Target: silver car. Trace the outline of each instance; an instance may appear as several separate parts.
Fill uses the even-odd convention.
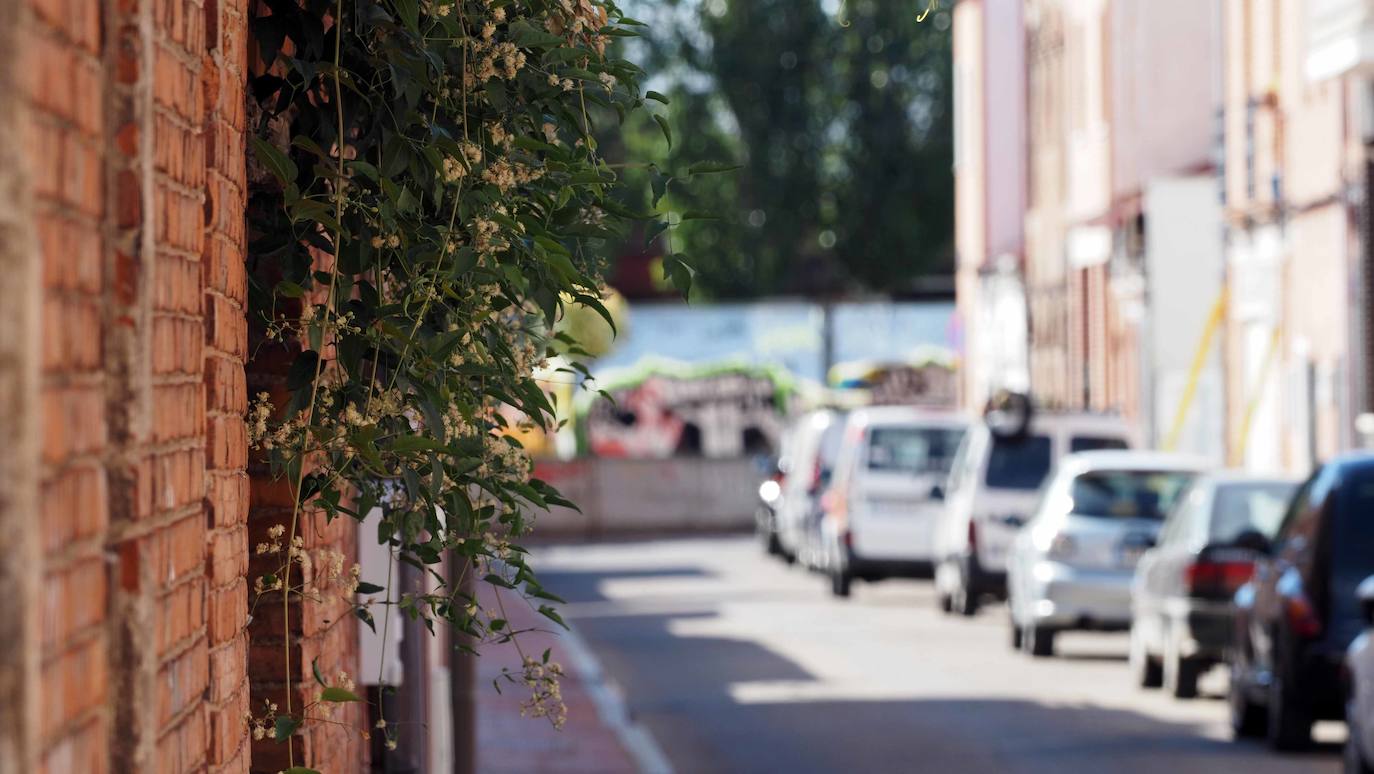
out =
[[[1036,513],[1015,538],[1008,556],[1008,587],[1012,646],[1038,656],[1053,655],[1055,634],[1069,630],[1125,631],[1131,623],[1131,588],[1136,562],[1154,543],[1163,517],[1179,494],[1207,467],[1206,462],[1189,456],[1141,451],[1100,451],[1065,455],[1044,487]]]

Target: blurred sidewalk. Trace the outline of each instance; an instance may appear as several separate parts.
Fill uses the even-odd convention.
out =
[[[518,676],[521,670],[521,657],[512,643],[485,646],[476,666],[475,705],[477,720],[477,771],[481,774],[633,774],[642,771],[622,740],[628,736],[641,750],[640,759],[645,761],[644,746],[650,747],[645,771],[665,770],[652,764],[657,748],[641,732],[628,725],[616,695],[602,681],[600,669],[575,634],[567,632],[539,614],[514,592],[500,591],[505,613],[512,630],[539,629],[520,635],[520,648],[531,658],[539,659],[546,648],[551,650],[550,661],[562,665],[561,693],[568,710],[566,724],[557,730],[546,718],[521,717],[520,704],[530,696],[530,690],[520,682],[511,683],[501,677],[503,667]],[[497,610],[497,590],[487,584],[478,584],[483,607]],[[491,684],[497,680],[501,694]]]

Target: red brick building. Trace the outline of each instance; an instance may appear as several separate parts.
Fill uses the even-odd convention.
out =
[[[284,513],[278,489],[250,468],[243,417],[248,387],[271,388],[272,373],[244,371],[250,343],[245,313],[245,78],[249,67],[248,0],[22,0],[0,3],[0,442],[0,580],[6,597],[0,626],[0,772],[275,771],[285,766],[285,745],[251,741],[243,713],[286,691],[280,609],[248,625],[249,545]],[[308,680],[312,660],[329,673],[356,672],[357,630],[323,609],[293,613],[292,678]],[[358,732],[323,724],[294,741],[297,761],[331,773],[364,769],[367,756]],[[355,552],[351,528],[305,528],[308,545]]]

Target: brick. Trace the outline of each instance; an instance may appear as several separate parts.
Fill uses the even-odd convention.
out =
[[[205,709],[201,707],[190,713],[171,728],[164,732],[158,744],[156,759],[157,767],[155,771],[167,774],[178,774],[200,770],[205,762],[207,734]]]
[[[161,657],[172,651],[181,649],[186,642],[201,631],[205,618],[205,601],[206,593],[204,579],[194,578],[172,588],[158,602],[158,629],[157,654]]]
[[[77,728],[69,731],[43,751],[42,768],[50,774],[64,774],[68,772],[80,772],[94,774],[103,774],[108,770],[106,729],[101,718],[97,716]]]
[[[43,367],[47,372],[68,371],[93,371],[99,368],[102,358],[101,338],[102,332],[101,312],[96,298],[48,295],[43,302],[43,327],[46,345],[43,349]]]
[[[208,576],[211,584],[215,587],[228,585],[245,576],[248,570],[248,561],[249,549],[246,528],[241,527],[217,531],[212,534],[209,541]],[[211,638],[217,643],[224,638]]]
[[[44,552],[54,552],[74,542],[85,540],[104,533],[108,520],[108,495],[105,470],[97,461],[83,465],[67,467],[54,474],[42,487],[41,507]]]
[[[197,320],[158,315],[153,322],[153,369],[155,374],[200,374],[203,358],[201,324]]]
[[[46,687],[40,720],[40,732],[45,739],[51,739],[56,731],[67,721],[105,703],[108,682],[103,637],[95,636],[63,652],[50,653],[42,667],[40,680]]]
[[[208,653],[203,637],[193,646],[161,665],[156,678],[157,688],[157,724],[164,727],[178,714],[191,706],[193,702],[199,699],[208,685]]]
[[[247,392],[244,368],[240,361],[223,357],[206,357],[205,364],[205,386],[206,406],[208,410],[225,412],[240,416],[244,415],[248,408]]]
[[[247,433],[244,421],[237,416],[215,416],[208,419],[206,442],[206,464],[210,467],[221,469],[245,465],[247,460]]]
[[[246,327],[243,323],[243,311],[238,305],[223,296],[210,295],[205,298],[205,344],[223,353],[241,357],[247,353],[247,334]]]
[[[54,652],[65,650],[74,637],[101,625],[105,618],[105,595],[106,577],[104,564],[96,554],[63,569],[49,571],[44,578],[43,589],[44,598],[43,619],[43,646],[45,651]]]
[[[157,385],[153,389],[153,400],[158,409],[153,419],[153,440],[159,443],[202,436],[204,432],[204,402],[202,385],[194,383]]]
[[[200,314],[202,299],[201,277],[202,273],[199,261],[175,254],[162,253],[157,256],[157,281],[153,290],[153,308],[160,311],[190,314]]]
[[[225,642],[242,630],[247,621],[248,599],[248,588],[244,580],[239,579],[228,587],[213,590],[208,597],[207,615],[208,635],[211,642],[218,643]]]
[[[208,522],[212,527],[221,528],[246,524],[249,504],[249,478],[237,468],[234,472],[227,474],[216,473],[209,476],[207,500]]]
[[[43,277],[45,289],[77,291],[94,296],[101,291],[102,275],[100,234],[97,227],[81,220],[66,218],[54,213],[44,213],[35,218],[40,249],[43,255]]]
[[[59,463],[74,455],[97,452],[104,448],[106,440],[104,397],[99,388],[94,386],[71,386],[67,387],[51,387],[44,390],[42,397],[44,412],[44,462]]]

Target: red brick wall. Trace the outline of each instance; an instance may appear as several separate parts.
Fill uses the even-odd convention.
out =
[[[41,532],[41,632],[39,690],[29,697],[29,710],[38,716],[36,746],[29,753],[41,772],[105,771],[109,738],[107,664],[105,540],[109,514],[104,456],[109,448],[102,346],[105,327],[102,301],[106,282],[103,232],[105,208],[102,156],[106,117],[100,97],[105,82],[100,8],[93,4],[32,0],[20,19],[25,29],[15,38],[23,43],[18,72],[27,77],[21,144],[29,150],[28,188],[33,230],[42,260],[41,355],[41,509],[32,525]]]
[[[245,197],[246,193],[245,157],[246,0],[207,0],[205,15],[207,52],[203,59],[202,84],[206,106],[203,145],[206,168],[205,236],[198,279],[203,290],[202,306],[205,343],[204,380],[207,433],[205,457],[207,472],[207,587],[206,615],[211,677],[207,695],[209,738],[207,761],[212,771],[246,771],[249,757],[243,714],[248,711],[247,650],[248,487],[246,434],[242,418],[247,407],[244,361],[246,357]]]
[[[29,395],[0,400],[0,430],[32,426],[30,446],[15,442],[0,458],[0,522],[21,518],[34,536],[0,551],[0,579],[32,579],[18,619],[2,631],[18,635],[0,668],[0,768],[44,772],[162,771],[276,771],[287,748],[271,743],[250,744],[244,714],[262,697],[280,702],[289,687],[297,709],[316,696],[310,663],[327,675],[356,674],[356,624],[341,601],[292,609],[292,685],[285,682],[280,608],[262,607],[249,637],[249,541],[289,514],[289,492],[258,469],[250,483],[244,416],[249,386],[278,389],[284,352],[248,365],[245,91],[248,68],[248,0],[25,0],[3,9],[0,62],[0,141],[22,149],[23,162],[0,171],[0,235],[7,236],[2,265],[33,269],[0,292],[0,304],[28,303],[27,344],[0,347],[0,383]],[[353,728],[317,723],[294,741],[297,761],[333,773],[365,768],[361,706],[350,706],[338,717]],[[355,553],[353,524],[305,515],[300,529],[309,550]],[[31,421],[19,416],[26,404],[37,407]],[[40,504],[15,516],[23,499]],[[37,677],[16,677],[28,664]]]
[[[357,622],[345,605],[336,599],[328,602],[292,602],[289,613],[292,706],[294,710],[315,699],[320,689],[313,677],[312,663],[332,684],[340,673],[359,679]],[[268,593],[257,606],[250,629],[249,670],[254,708],[259,711],[265,700],[286,708],[286,624],[280,596]],[[295,765],[306,764],[323,772],[361,771],[365,766],[366,746],[358,732],[365,727],[362,705],[349,704],[338,707],[334,718],[343,724],[313,723],[292,741]],[[257,459],[250,465],[251,483],[250,543],[268,542],[268,531],[274,524],[289,527],[294,503],[292,482],[272,477],[265,463]],[[319,553],[328,550],[342,552],[349,567],[356,559],[357,526],[344,516],[329,524],[321,513],[305,510],[301,515],[297,531],[319,569]],[[269,393],[278,406],[287,401],[286,375],[295,352],[259,339],[261,331],[255,327],[254,349],[258,353],[247,371],[250,394]],[[253,742],[253,772],[276,772],[288,767],[287,747],[269,740]],[[271,554],[251,558],[250,577],[279,571],[281,559]],[[305,582],[296,566],[292,572],[292,584]]]
[[[16,18],[22,113],[19,143],[28,149],[25,188],[42,282],[40,336],[41,478],[33,527],[40,531],[39,688],[23,698],[37,720],[25,768],[51,772],[247,770],[246,567],[245,315],[244,138],[245,7],[239,0],[26,0]]]

